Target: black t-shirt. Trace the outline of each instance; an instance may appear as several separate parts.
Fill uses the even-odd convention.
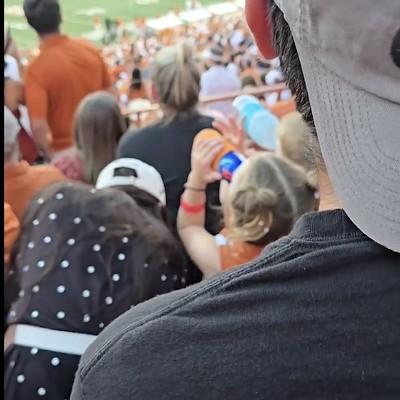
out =
[[[246,266],[239,267],[193,287],[159,297],[136,307],[110,325],[84,355],[76,378],[72,400],[144,399],[148,400],[177,399],[221,400],[308,399],[313,400],[400,399],[400,254],[392,252],[373,242],[355,227],[342,210],[304,215],[298,222],[290,235],[267,247],[263,255]]]
[[[197,113],[187,116],[176,116],[173,120],[166,122],[162,121],[125,134],[120,141],[118,152],[118,157],[136,158],[154,167],[160,174],[163,180],[166,191],[167,206],[174,227],[176,223],[176,219],[182,193],[184,189],[184,185],[191,170],[191,151],[194,138],[201,130],[212,127],[213,119]],[[219,184],[213,184],[207,188],[206,228],[210,233],[217,234],[220,227],[221,217],[216,207],[219,203]],[[188,284],[195,283],[201,280],[203,274],[190,262],[189,269]]]

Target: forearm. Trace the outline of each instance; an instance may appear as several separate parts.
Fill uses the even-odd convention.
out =
[[[40,122],[32,122],[32,130],[36,143],[41,151],[42,151],[47,159],[51,160],[53,156],[53,149],[52,149],[48,139],[49,138],[50,130],[48,124],[44,120]]]
[[[182,196],[183,201],[191,205],[196,206],[204,204],[206,201],[206,185],[192,173],[190,173],[186,186],[187,188],[184,192]],[[179,209],[177,223],[178,231],[182,231],[184,229],[190,226],[197,226],[204,227],[205,223],[205,206],[201,211],[194,213],[190,213],[186,212],[182,206]]]

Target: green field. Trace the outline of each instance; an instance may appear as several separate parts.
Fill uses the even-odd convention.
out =
[[[131,22],[134,17],[145,17],[147,18],[165,14],[174,7],[184,8],[185,0],[82,0],[61,0],[64,23],[62,28],[64,32],[74,36],[86,36],[94,31],[93,20],[94,16],[98,16],[102,19],[108,17],[112,19],[123,18],[124,21]],[[36,46],[37,40],[34,33],[26,23],[23,15],[22,6],[22,1],[18,0],[5,0],[4,8],[5,14],[5,19],[10,23],[13,34],[20,48],[30,48]],[[202,0],[203,5],[216,3],[220,3],[222,0]]]

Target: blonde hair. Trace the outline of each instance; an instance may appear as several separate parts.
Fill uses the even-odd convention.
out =
[[[292,162],[280,158],[270,153],[256,153],[246,160],[245,169],[234,178],[234,186],[229,199],[231,207],[234,227],[231,231],[230,238],[261,245],[265,245],[278,239],[288,234],[299,217],[303,214],[315,208],[315,200],[313,191],[309,188],[304,170]]]
[[[83,175],[86,182],[94,185],[99,174],[106,165],[115,160],[118,143],[126,129],[126,125],[121,114],[119,106],[117,102],[112,95],[107,92],[99,91],[88,95],[83,99],[79,105],[75,114],[74,127],[75,139],[76,145],[80,153],[83,165]]]
[[[185,41],[174,46],[163,48],[157,55],[152,67],[152,79],[157,91],[160,103],[168,108],[171,113],[186,113],[195,110],[198,103],[200,88],[200,73],[193,56],[193,47]]]
[[[300,113],[296,112],[292,112],[281,118],[277,131],[281,151],[283,156],[288,159],[304,168],[306,171],[309,185],[315,189],[317,189],[318,184],[316,170],[313,164],[311,155],[309,151],[311,138],[311,134],[310,129],[304,121]]]

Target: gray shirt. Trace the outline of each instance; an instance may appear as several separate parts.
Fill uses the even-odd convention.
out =
[[[308,214],[300,219],[289,236],[268,247],[260,258],[245,266],[231,270],[196,286],[153,299],[126,313],[104,331],[83,357],[74,385],[72,400],[164,400],[220,400],[309,399],[313,400],[400,399],[400,254],[392,252],[373,242],[355,227],[342,210]]]

